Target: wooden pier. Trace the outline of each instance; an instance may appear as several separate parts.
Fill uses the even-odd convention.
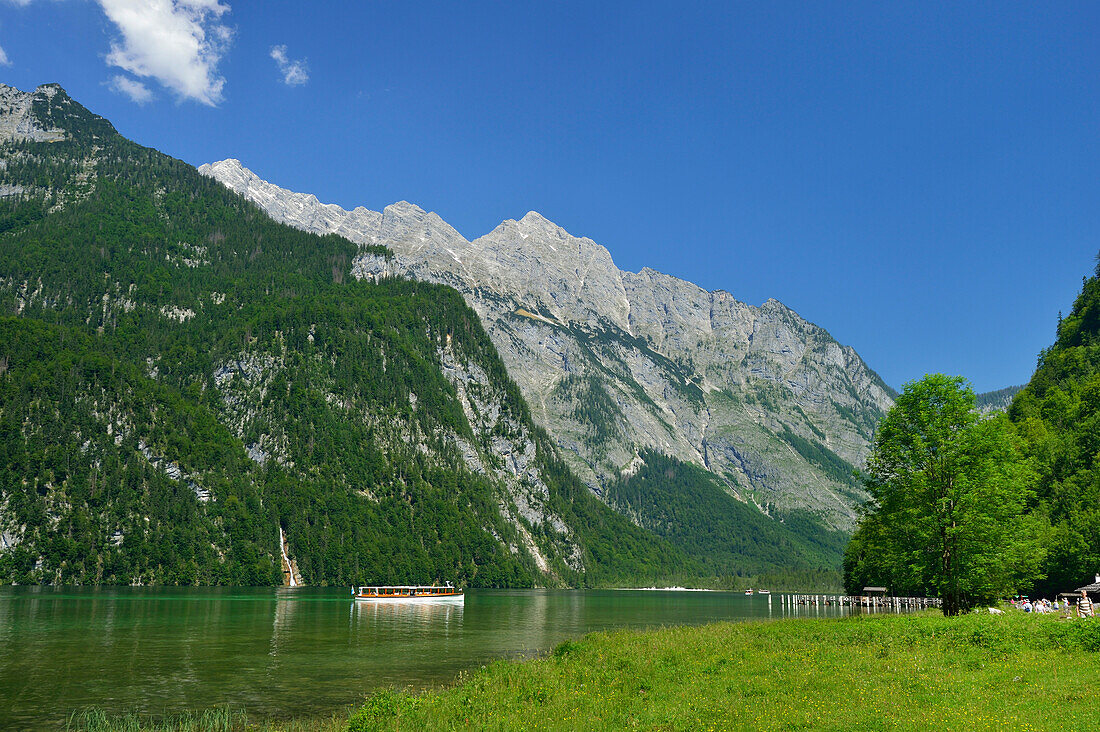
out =
[[[803,606],[820,608],[825,607],[849,607],[855,610],[906,612],[941,607],[943,601],[939,598],[917,597],[900,597],[870,594],[864,595],[799,594],[779,594],[781,606],[792,608]]]

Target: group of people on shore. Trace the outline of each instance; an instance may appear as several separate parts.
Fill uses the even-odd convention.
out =
[[[1095,611],[1092,603],[1086,591],[1082,591],[1080,596],[1075,603],[1067,599],[1063,602],[1041,599],[1033,601],[1026,597],[1020,597],[1009,600],[1012,607],[1026,613],[1037,613],[1041,614],[1062,612],[1065,617],[1094,617]]]

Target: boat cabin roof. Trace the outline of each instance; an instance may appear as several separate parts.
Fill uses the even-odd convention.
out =
[[[455,590],[454,585],[396,585],[374,586],[359,586],[358,590],[392,590],[396,589],[415,590],[437,589],[442,590]]]

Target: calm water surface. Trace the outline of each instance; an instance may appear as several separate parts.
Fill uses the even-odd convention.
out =
[[[381,605],[352,602],[348,589],[324,588],[281,589],[147,588],[98,589],[0,588],[0,729],[62,724],[70,712],[94,705],[113,713],[168,714],[226,704],[246,709],[252,719],[321,715],[359,702],[367,692],[384,687],[426,687],[451,682],[458,673],[492,659],[535,653],[594,630],[840,613],[841,608],[784,606],[779,595],[750,597],[737,593],[650,591],[470,591],[464,605]]]

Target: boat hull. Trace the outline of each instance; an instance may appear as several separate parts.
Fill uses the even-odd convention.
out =
[[[452,595],[432,595],[410,596],[381,596],[355,595],[355,602],[386,604],[464,604],[464,595],[460,593]]]

